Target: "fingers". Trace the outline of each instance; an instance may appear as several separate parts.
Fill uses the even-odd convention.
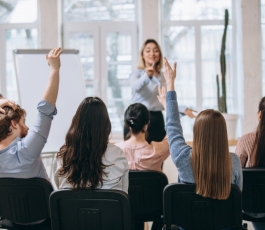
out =
[[[174,63],[174,68],[173,66],[174,70],[172,71],[176,72],[177,63],[175,61]]]
[[[58,57],[62,52],[62,51],[61,47],[58,47],[53,49],[49,52],[48,57],[54,56]]]
[[[14,110],[18,109],[17,108],[17,106],[15,102],[7,100],[8,99],[0,99],[0,105],[1,113],[4,113],[5,115],[5,112],[2,108],[6,106],[8,106],[12,108]]]
[[[163,86],[161,88],[161,93],[164,95],[166,95],[166,88],[167,87]]]
[[[0,109],[0,113],[5,114],[5,110],[1,108]]]
[[[158,87],[158,91],[160,97],[161,94],[161,87]]]
[[[61,51],[61,47],[59,47],[55,49],[55,53],[54,54],[58,57],[60,54],[62,50]]]
[[[11,107],[14,111],[15,110],[17,109],[17,104],[16,106],[15,102],[9,101],[7,102],[7,106]]]
[[[57,57],[59,57],[63,51],[64,50],[60,50],[57,55]]]

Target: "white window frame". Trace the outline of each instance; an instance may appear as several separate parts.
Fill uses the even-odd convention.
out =
[[[30,23],[0,23],[0,91],[1,89],[0,93],[4,95],[5,96],[7,95],[7,91],[6,70],[6,32],[7,30],[18,29],[37,29],[38,33],[38,47],[40,46],[39,21],[39,11],[37,11],[37,18],[36,22]],[[39,9],[39,1],[37,1],[37,9]]]
[[[132,63],[132,70],[137,68],[138,54],[138,47],[137,24],[137,0],[136,0],[135,5],[135,21],[100,21],[78,22],[63,22],[63,48],[69,48],[69,34],[72,32],[80,32],[89,33],[93,35],[94,39],[94,61],[93,65],[94,69],[94,94],[99,97],[105,102],[108,108],[107,102],[108,72],[106,57],[107,56],[106,43],[107,34],[113,32],[119,32],[124,33],[128,32],[131,36],[132,61],[125,62],[129,64]],[[116,141],[121,140],[122,132],[112,132],[111,140]]]
[[[202,64],[201,41],[201,27],[203,26],[224,25],[224,20],[170,20],[165,20],[161,19],[161,29],[173,26],[187,26],[194,27],[195,33],[195,56],[196,90],[196,110],[201,111],[203,102],[202,91]],[[235,12],[236,14],[235,5],[235,0],[231,0],[232,4],[232,12],[233,18],[229,20],[229,25],[232,25],[232,36],[233,42],[232,40],[233,48],[233,86],[233,103],[234,113],[238,112],[237,101],[237,70],[236,66],[237,62],[236,47],[236,28],[235,17],[236,19]],[[162,5],[162,0],[160,6],[162,11],[163,6]],[[160,41],[162,41],[162,34],[160,37]],[[163,41],[162,44],[163,47]]]

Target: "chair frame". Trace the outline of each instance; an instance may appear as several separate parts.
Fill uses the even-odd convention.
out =
[[[109,199],[117,200],[121,202],[124,216],[123,217],[123,230],[134,230],[134,223],[131,202],[129,196],[125,192],[118,190],[97,189],[93,191],[89,189],[78,190],[78,191],[71,189],[64,189],[58,190],[53,192],[50,197],[50,206],[52,226],[52,230],[62,230],[62,226],[60,224],[60,220],[58,216],[61,212],[59,206],[59,199],[78,199],[79,201],[91,199],[91,200],[96,199],[108,200]]]
[[[243,181],[242,200],[243,220],[245,220],[255,222],[265,222],[265,217],[260,218],[256,218],[248,215],[243,211],[246,210],[246,212],[255,213],[255,210],[252,210],[258,208],[258,211],[265,213],[265,198],[260,202],[258,202],[260,206],[262,206],[261,211],[259,211],[260,207],[259,208],[254,205],[252,204],[257,203],[257,196],[251,197],[251,192],[254,192],[248,189],[249,184],[247,181],[248,178],[251,178],[251,184],[255,185],[260,184],[259,177],[259,172],[264,172],[264,182],[263,184],[265,185],[265,168],[243,168]],[[259,192],[255,190],[255,195]],[[249,173],[252,174],[256,174],[254,175],[249,175]],[[264,187],[264,193],[265,191],[265,186]]]
[[[196,197],[194,201],[204,202],[205,201],[213,202],[215,207],[217,201],[218,202],[222,202],[222,200],[218,200],[210,198],[206,198],[196,194],[196,185],[194,184],[169,184],[164,190],[164,214],[166,230],[171,230],[171,225],[179,225],[179,221],[178,218],[182,218],[177,216],[177,215],[173,217],[172,214],[171,208],[175,198],[174,193],[178,192],[183,194],[188,193],[194,193]],[[234,200],[233,204],[234,204],[233,210],[238,210],[238,215],[235,214],[234,219],[234,229],[241,229],[242,225],[242,217],[241,212],[242,208],[241,203],[241,192],[237,186],[236,185],[232,185],[231,187],[231,191],[230,196],[234,196]],[[192,213],[187,214],[187,216],[193,215],[192,214]],[[186,213],[184,209],[182,212]],[[198,205],[196,202],[194,205]],[[197,228],[192,227],[194,228],[192,230]],[[186,226],[182,226],[180,227],[184,227]]]

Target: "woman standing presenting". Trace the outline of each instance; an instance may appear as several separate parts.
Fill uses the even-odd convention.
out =
[[[144,43],[141,49],[140,54],[138,69],[132,72],[129,79],[132,90],[132,103],[141,103],[146,106],[150,113],[150,124],[148,128],[148,135],[147,140],[150,144],[152,140],[153,141],[159,142],[163,140],[166,134],[164,126],[164,120],[162,112],[163,106],[159,101],[157,97],[159,87],[166,86],[166,82],[162,72],[161,71],[163,64],[163,58],[161,50],[159,45],[156,41],[152,39],[147,39]],[[188,115],[189,117],[193,118],[195,117],[192,112],[192,110],[184,106],[179,106],[180,116]],[[124,130],[124,139],[130,130],[125,127]]]

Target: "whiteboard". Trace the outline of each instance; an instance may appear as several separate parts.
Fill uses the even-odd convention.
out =
[[[76,111],[78,106],[85,97],[85,84],[78,50],[65,50],[61,55],[60,79],[58,96],[56,104],[57,110],[57,114],[53,119],[49,136],[46,144],[42,152],[57,152],[64,143],[65,141],[65,136],[70,126],[73,117]],[[42,99],[43,94],[48,81],[50,69],[47,63],[45,55],[49,53],[49,50],[13,50],[18,88],[19,103],[23,109],[25,109],[27,113],[26,120],[26,124],[30,130],[33,126],[37,116],[38,111],[37,109],[37,105]]]

